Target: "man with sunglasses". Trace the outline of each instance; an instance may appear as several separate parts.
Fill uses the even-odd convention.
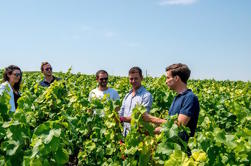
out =
[[[56,78],[58,77],[53,76],[52,72],[52,68],[50,64],[47,62],[42,62],[41,67],[41,71],[44,75],[44,79],[40,82],[40,85],[44,87],[49,87],[55,80],[59,81],[57,80],[61,80],[61,78]]]
[[[107,87],[108,81],[108,73],[104,70],[100,70],[96,72],[96,80],[98,84],[98,87],[92,90],[89,94],[89,100],[90,102],[92,98],[96,98],[101,99],[105,96],[106,96],[110,99],[116,101],[114,100],[119,100],[120,98],[117,91],[111,88]]]

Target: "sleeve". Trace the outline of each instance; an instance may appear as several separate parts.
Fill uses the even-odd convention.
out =
[[[4,91],[4,88],[1,84],[0,86],[0,95],[2,95]]]
[[[114,100],[120,100],[120,98],[118,92],[114,90]]]
[[[0,95],[2,95],[6,89],[6,86],[3,84],[1,84],[0,87]]]
[[[92,97],[93,99],[94,94],[93,90],[91,91],[90,91],[88,99],[88,101],[91,101]]]
[[[183,102],[183,104],[180,111],[180,114],[183,114],[189,117],[190,117],[194,116],[195,112],[195,107],[196,101],[198,101],[196,97],[197,96],[189,96],[185,98]]]
[[[146,108],[148,113],[149,113],[152,106],[153,100],[152,95],[150,93],[146,93],[148,94],[144,95],[142,102],[142,105]]]
[[[125,110],[125,99],[126,99],[126,97],[123,99],[122,105],[121,105],[120,111],[119,111],[119,116],[121,117],[121,116],[124,116],[124,110]],[[127,95],[126,95],[127,96]]]

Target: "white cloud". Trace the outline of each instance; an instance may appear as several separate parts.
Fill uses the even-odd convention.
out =
[[[161,6],[168,5],[188,5],[196,3],[198,0],[160,0],[159,5],[163,5]]]

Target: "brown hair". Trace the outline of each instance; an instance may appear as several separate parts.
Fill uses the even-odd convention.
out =
[[[180,63],[176,63],[178,64],[173,64],[169,66],[166,68],[166,72],[169,71],[171,71],[172,76],[176,76],[176,75],[180,77],[183,83],[184,82],[186,84],[187,84],[187,80],[189,79],[191,71],[190,70],[187,65]]]
[[[13,88],[15,89],[13,90],[19,91],[21,82],[22,80],[22,73],[21,69],[17,66],[13,65],[9,65],[11,66],[6,67],[4,72],[3,75],[3,80],[5,81],[9,81],[9,79],[8,75],[11,75],[14,70],[19,70],[21,74],[20,77],[19,81],[16,83],[15,83]]]
[[[99,77],[99,75],[100,73],[107,74],[108,77],[108,73],[104,70],[100,70],[96,72],[96,79],[100,78]]]
[[[142,71],[139,67],[135,66],[136,67],[132,67],[129,71],[129,76],[130,74],[139,73],[140,77],[143,77],[142,72]]]
[[[41,67],[41,72],[43,72],[43,69],[44,65],[50,64],[47,62],[42,62]]]

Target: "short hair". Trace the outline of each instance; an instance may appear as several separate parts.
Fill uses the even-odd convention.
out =
[[[41,67],[41,72],[43,72],[43,67],[46,65],[50,63],[46,62],[42,62]]]
[[[187,80],[189,79],[191,71],[190,70],[186,64],[178,63],[177,64],[173,64],[167,67],[166,68],[166,72],[169,71],[171,71],[172,76],[176,76],[176,75],[180,77],[183,83],[184,82],[186,84],[187,84]]]
[[[139,73],[140,77],[143,77],[141,68],[140,68],[136,66],[135,66],[130,69],[128,74],[131,75],[129,74]]]
[[[20,77],[19,81],[16,83],[15,83],[13,88],[15,89],[13,90],[19,91],[21,82],[22,80],[22,73],[21,69],[17,66],[13,65],[9,65],[11,66],[6,67],[3,74],[3,80],[5,81],[9,81],[9,79],[8,75],[11,75],[14,70],[19,70],[21,74]]]
[[[99,77],[99,74],[104,73],[102,74],[107,74],[108,77],[108,75],[107,71],[103,70],[98,70],[96,73],[96,79],[100,78]]]

